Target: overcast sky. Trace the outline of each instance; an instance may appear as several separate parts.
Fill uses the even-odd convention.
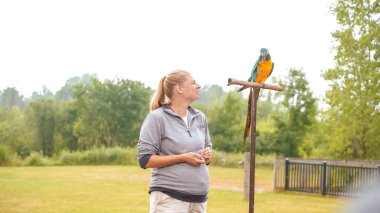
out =
[[[0,90],[10,87],[15,87],[25,96],[30,96],[33,91],[42,91],[43,84],[53,92],[58,91],[68,78],[94,72],[101,80],[106,79],[122,78],[141,81],[155,90],[160,78],[172,70],[181,69],[191,72],[201,85],[216,84],[223,86],[226,91],[233,88],[226,87],[227,79],[231,77],[241,80],[247,79],[262,47],[267,47],[275,64],[272,76],[285,77],[290,68],[303,69],[316,97],[322,97],[328,85],[320,76],[322,71],[334,66],[333,40],[331,34],[337,28],[335,18],[328,10],[334,0],[268,0],[264,1],[218,0],[124,0],[120,1],[74,0],[18,1],[6,0],[0,2]]]

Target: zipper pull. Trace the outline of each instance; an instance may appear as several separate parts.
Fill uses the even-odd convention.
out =
[[[192,137],[192,136],[189,129],[187,131],[190,137]]]

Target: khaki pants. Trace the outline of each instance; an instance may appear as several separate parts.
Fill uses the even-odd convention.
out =
[[[154,191],[150,193],[150,213],[206,213],[206,208],[207,202],[201,203],[193,203],[181,201],[173,198],[159,191]]]

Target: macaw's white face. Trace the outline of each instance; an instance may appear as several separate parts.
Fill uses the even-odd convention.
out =
[[[200,92],[201,86],[195,81],[191,75],[189,75],[184,83],[181,85],[180,86],[182,93],[183,97],[189,100],[193,101],[197,100],[200,96]]]
[[[269,59],[268,56],[268,52],[261,52],[261,60],[264,61],[268,60]]]

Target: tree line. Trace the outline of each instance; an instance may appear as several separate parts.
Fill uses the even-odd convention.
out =
[[[337,0],[331,9],[341,27],[331,35],[335,40],[335,67],[321,72],[323,77],[329,84],[329,88],[325,95],[326,108],[318,107],[318,100],[314,98],[308,82],[302,69],[290,69],[285,79],[276,79],[272,76],[272,82],[285,86],[284,92],[262,91],[258,104],[257,129],[257,153],[262,154],[273,153],[290,157],[336,158],[347,159],[380,159],[380,39],[379,18],[380,10],[379,1],[371,1]],[[126,79],[117,79],[101,81],[94,75],[88,74],[68,79],[63,87],[54,94],[45,86],[42,92],[34,92],[31,97],[25,98],[14,88],[6,88],[0,92],[0,149],[23,157],[27,156],[33,151],[37,151],[46,156],[51,156],[63,150],[87,150],[93,147],[134,147],[138,141],[139,129],[149,110],[149,102],[155,91],[140,82]],[[211,137],[215,149],[227,152],[242,152],[248,150],[249,142],[246,147],[241,147],[247,107],[247,98],[240,93],[226,92],[218,85],[206,85],[202,90],[200,99],[193,104],[208,116]]]

